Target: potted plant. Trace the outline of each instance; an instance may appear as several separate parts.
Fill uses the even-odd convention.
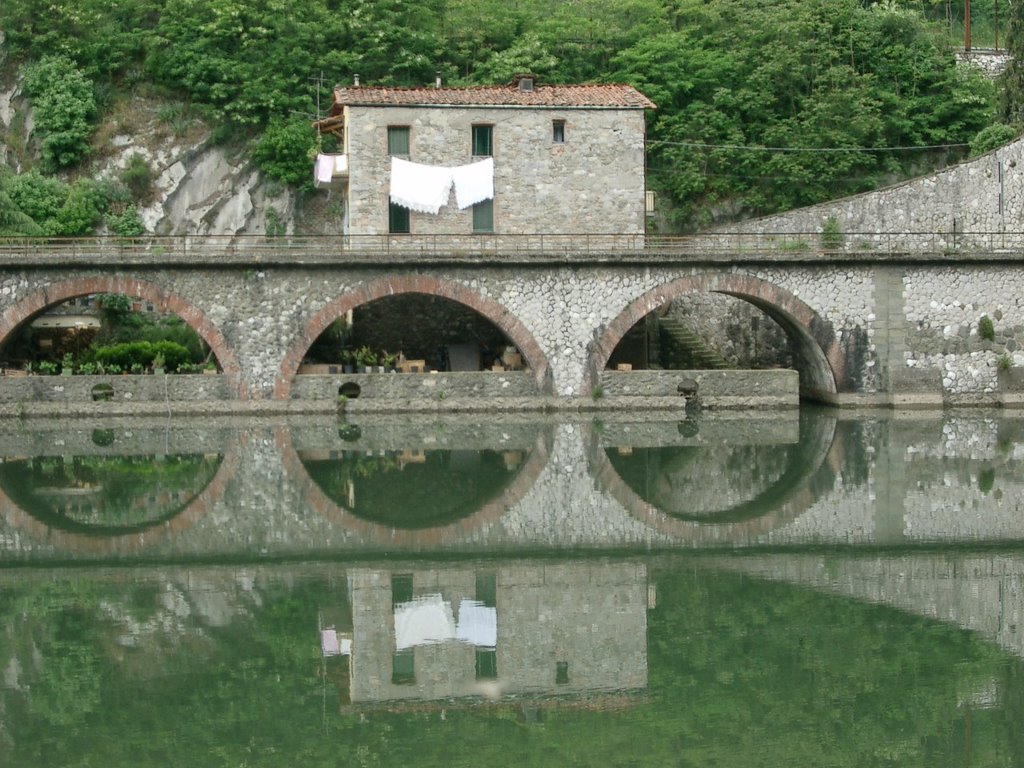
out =
[[[162,352],[157,352],[152,361],[152,368],[154,374],[160,375],[165,373],[165,357]]]
[[[341,358],[343,373],[350,374],[354,372],[354,354],[352,350],[344,349],[341,353]]]
[[[370,367],[375,366],[377,362],[376,354],[367,346],[362,346],[356,353],[356,360],[360,373],[366,373]]]
[[[72,353],[69,352],[64,354],[61,365],[61,374],[65,376],[70,376],[73,374],[74,364],[74,359]]]
[[[394,373],[396,370],[397,355],[389,353],[385,351],[382,354],[381,362],[383,363],[384,371]]]

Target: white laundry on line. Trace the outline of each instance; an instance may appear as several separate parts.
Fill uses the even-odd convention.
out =
[[[390,201],[396,204],[414,211],[436,215],[442,206],[446,204],[450,195],[452,180],[451,169],[444,167],[430,166],[411,162],[392,156],[391,164]]]
[[[327,184],[331,183],[334,174],[335,162],[333,156],[324,154],[318,154],[315,166],[315,182],[323,184]]]
[[[496,648],[497,634],[497,621],[496,608],[485,606],[482,602],[464,599],[460,602],[458,623],[455,635],[458,640],[469,643],[477,647]]]
[[[494,197],[494,160],[490,158],[453,168],[420,164],[393,157],[391,161],[391,184],[389,197],[391,202],[414,211],[435,214],[449,201],[452,185],[455,185],[456,203],[461,210]]]
[[[450,604],[442,599],[440,593],[417,598],[410,602],[397,605],[394,610],[394,618],[396,650],[400,651],[419,645],[442,642],[455,637],[455,625]]]
[[[460,209],[464,209],[483,201],[494,197],[494,161],[491,156],[486,159],[452,169],[453,182],[455,187],[457,205]]]

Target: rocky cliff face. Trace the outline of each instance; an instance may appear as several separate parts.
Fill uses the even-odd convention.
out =
[[[83,167],[70,172],[68,179],[84,175],[99,179],[116,177],[134,156],[141,156],[148,164],[155,180],[152,197],[139,211],[148,232],[163,235],[263,235],[269,228],[279,234],[292,234],[295,229],[297,193],[264,177],[252,162],[248,146],[218,145],[211,140],[211,128],[188,114],[184,106],[141,91],[129,97],[116,97],[106,110],[94,134],[92,156]],[[17,77],[10,74],[6,80],[0,79],[0,161],[19,173],[30,169],[38,159],[32,111]],[[0,36],[0,68],[3,64],[3,48]]]

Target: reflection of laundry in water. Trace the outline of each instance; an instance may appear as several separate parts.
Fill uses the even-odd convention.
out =
[[[351,654],[352,638],[340,636],[334,628],[328,628],[321,631],[321,643],[323,656],[347,655]]]
[[[495,648],[497,637],[497,623],[496,608],[485,606],[481,601],[465,600],[460,601],[458,624],[455,635],[458,640],[480,647]]]
[[[402,650],[418,645],[441,642],[455,638],[455,624],[450,604],[442,599],[440,593],[421,597],[409,602],[397,605],[394,610],[394,618],[396,650]]]

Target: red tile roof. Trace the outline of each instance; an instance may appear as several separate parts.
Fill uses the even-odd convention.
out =
[[[655,104],[632,86],[619,84],[550,85],[536,83],[532,91],[521,90],[516,83],[508,85],[459,88],[447,87],[336,87],[334,91],[334,106],[354,105],[367,106],[493,106],[615,108],[655,108]]]

